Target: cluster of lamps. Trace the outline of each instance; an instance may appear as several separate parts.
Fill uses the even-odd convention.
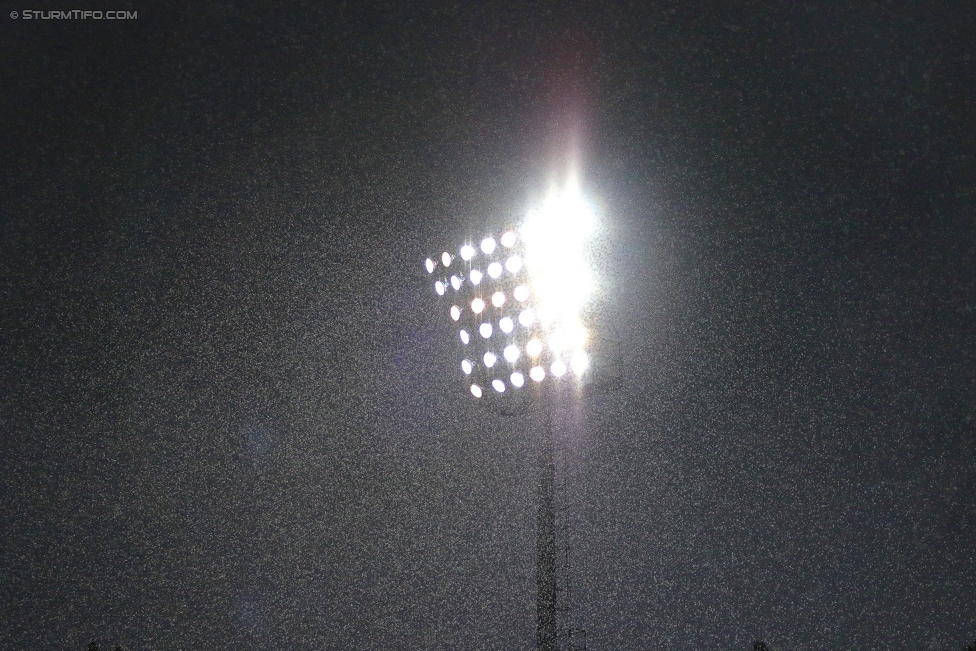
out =
[[[589,223],[563,205],[550,203],[533,213],[520,231],[508,230],[498,238],[484,237],[477,248],[471,243],[462,244],[457,255],[445,251],[437,259],[429,258],[424,262],[427,272],[436,278],[433,284],[435,292],[448,300],[447,313],[457,329],[460,346],[460,369],[472,395],[480,399],[489,387],[498,394],[523,388],[528,380],[539,383],[547,378],[582,377],[590,364],[586,351],[587,334],[579,315],[579,309],[590,288],[588,273],[581,255],[581,241],[588,232]]]

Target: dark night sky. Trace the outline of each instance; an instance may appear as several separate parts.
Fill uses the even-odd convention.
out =
[[[976,15],[973,3],[813,2],[738,5],[657,2],[624,9],[608,3],[538,5],[531,9],[287,4],[279,8],[85,5],[84,9],[137,9],[133,22],[22,20],[0,13],[0,394],[2,541],[0,647],[81,650],[92,638],[128,649],[530,649],[534,640],[535,427],[485,411],[463,395],[420,261],[517,213],[552,174],[567,130],[579,127],[585,187],[600,202],[605,256],[599,312],[625,348],[623,389],[583,397],[558,430],[575,551],[578,614],[594,650],[747,649],[761,636],[776,650],[958,650],[976,637]]]

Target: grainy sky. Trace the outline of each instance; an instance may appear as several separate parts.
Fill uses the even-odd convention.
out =
[[[624,351],[622,389],[582,397],[562,417],[557,432],[579,622],[588,627],[591,650],[746,649],[760,636],[775,650],[957,650],[976,638],[976,13],[971,3],[812,2],[808,3],[550,3],[529,8],[286,3],[273,9],[240,4],[76,7],[138,10],[130,21],[12,19],[10,1],[0,15],[0,395],[2,540],[0,647],[81,650],[92,638],[128,649],[531,649],[534,640],[535,422],[486,412],[464,396],[421,260],[522,212],[577,147],[585,190],[600,206],[602,260],[598,313]]]

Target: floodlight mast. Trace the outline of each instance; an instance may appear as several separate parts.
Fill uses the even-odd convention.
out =
[[[497,240],[490,236],[460,246],[458,257],[446,252],[425,260],[426,271],[433,276],[435,293],[448,299],[448,312],[459,336],[461,355],[460,368],[469,393],[477,400],[494,403],[528,398],[531,393],[542,431],[538,462],[539,484],[537,522],[537,615],[536,648],[540,651],[585,650],[585,630],[566,628],[565,644],[561,645],[557,612],[568,608],[558,608],[554,424],[559,396],[567,381],[580,378],[587,368],[586,335],[578,313],[592,285],[581,252],[592,225],[591,216],[576,187],[565,193],[551,195],[541,207],[531,211],[519,234],[509,229]],[[573,633],[583,632],[582,647],[572,642]],[[506,383],[503,371],[511,372]]]

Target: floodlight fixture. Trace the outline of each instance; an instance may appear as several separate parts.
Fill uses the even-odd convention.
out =
[[[521,388],[524,384],[524,377],[522,373],[515,371],[510,375],[510,381],[513,386],[517,388]]]
[[[482,390],[480,386],[476,384],[472,384],[470,388],[472,395],[476,398],[481,398],[483,394]]]
[[[504,383],[501,379],[495,378],[492,382],[492,387],[499,393],[504,393],[506,387]]]
[[[583,306],[593,287],[586,256],[588,249],[587,239],[593,227],[593,212],[577,188],[571,185],[568,189],[546,195],[528,212],[519,226],[484,233],[479,239],[460,242],[457,248],[425,259],[424,263],[438,296],[452,295],[444,307],[456,329],[462,344],[456,363],[467,360],[461,367],[467,387],[478,386],[485,393],[495,377],[488,374],[489,366],[481,361],[488,351],[507,367],[501,380],[508,388],[519,388],[508,376],[516,372],[525,384],[531,379],[538,382],[571,374],[573,378],[582,378],[591,364],[588,354]]]
[[[493,353],[489,351],[484,354],[483,359],[484,364],[488,368],[492,368],[497,360],[497,357]]]
[[[467,359],[462,359],[461,366],[462,370],[466,375],[470,375],[472,373],[473,367],[472,363]]]

